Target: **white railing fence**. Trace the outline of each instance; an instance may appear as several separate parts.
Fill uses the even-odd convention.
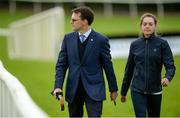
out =
[[[11,59],[29,59],[52,60],[56,59],[58,54],[61,41],[63,39],[64,31],[64,17],[65,17],[63,8],[59,7],[55,7],[39,13],[20,20],[12,23],[9,25],[8,46],[8,54]]]
[[[0,117],[24,117],[39,118],[43,118],[48,117],[46,113],[45,113],[36,105],[28,94],[26,90],[22,84],[18,81],[18,79],[8,72],[3,66],[2,62],[0,60]]]

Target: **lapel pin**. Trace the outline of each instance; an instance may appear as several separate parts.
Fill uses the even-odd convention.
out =
[[[93,39],[90,40],[93,41]]]

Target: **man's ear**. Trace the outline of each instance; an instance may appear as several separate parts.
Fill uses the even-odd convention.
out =
[[[88,24],[88,23],[87,19],[85,19],[83,20],[84,24]]]

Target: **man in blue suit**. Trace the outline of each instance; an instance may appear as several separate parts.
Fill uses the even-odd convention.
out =
[[[86,105],[86,109],[89,117],[101,117],[102,111],[103,102],[106,98],[105,89],[105,84],[103,74],[103,69],[104,69],[106,76],[108,82],[111,100],[115,102],[117,95],[118,88],[117,85],[112,62],[111,60],[110,47],[107,37],[101,34],[94,31],[90,26],[92,23],[94,18],[94,14],[92,10],[88,7],[79,7],[72,10],[72,14],[71,21],[73,32],[65,35],[64,38],[61,49],[56,66],[56,77],[53,95],[55,95],[58,92],[62,92],[63,85],[65,77],[66,71],[68,68],[68,74],[66,86],[66,101],[68,102],[69,116],[72,117],[83,117],[83,110],[84,102]]]

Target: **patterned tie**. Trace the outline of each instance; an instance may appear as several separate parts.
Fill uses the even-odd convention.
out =
[[[86,36],[82,34],[82,35],[79,36],[80,40],[81,44],[82,43],[86,40]]]

